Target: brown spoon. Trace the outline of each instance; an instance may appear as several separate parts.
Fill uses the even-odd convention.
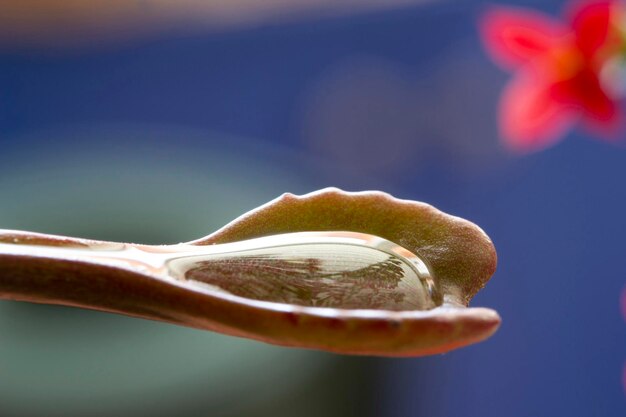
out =
[[[482,308],[465,308],[469,299],[487,280],[495,267],[495,252],[490,241],[478,227],[466,221],[446,215],[425,204],[399,200],[380,192],[348,193],[335,189],[326,189],[301,197],[287,194],[241,217],[208,237],[184,244],[157,246],[95,241],[7,230],[0,231],[0,298],[75,306],[124,314],[220,332],[282,345],[320,349],[342,353],[394,356],[415,356],[443,352],[485,339],[497,329],[501,319],[495,311]]]

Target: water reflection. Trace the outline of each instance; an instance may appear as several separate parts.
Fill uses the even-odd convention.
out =
[[[368,247],[336,244],[312,244],[297,246],[289,249],[281,248],[267,248],[244,255],[228,256],[193,262],[185,274],[185,278],[205,283],[237,296],[257,300],[316,307],[352,308],[401,310],[434,308],[435,303],[418,273],[405,261],[398,256]]]

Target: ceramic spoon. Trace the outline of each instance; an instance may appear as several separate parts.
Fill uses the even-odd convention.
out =
[[[486,282],[495,268],[495,251],[487,236],[476,226],[464,220],[446,215],[426,204],[400,200],[379,192],[348,193],[335,189],[326,189],[300,197],[287,194],[243,216],[206,238],[184,244],[157,246],[95,241],[8,230],[0,231],[0,298],[83,307],[157,320],[245,337],[282,345],[320,349],[342,353],[394,356],[415,356],[443,352],[485,339],[497,329],[500,319],[495,311],[482,308],[466,308],[468,301]]]

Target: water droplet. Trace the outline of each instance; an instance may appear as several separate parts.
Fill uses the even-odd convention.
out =
[[[175,259],[169,262],[169,268],[181,279],[210,286],[214,290],[249,299],[305,306],[353,309],[424,310],[433,308],[440,304],[441,300],[434,281],[426,266],[419,257],[393,243],[374,236],[348,232],[326,234],[320,233],[299,233],[252,240],[245,248],[228,252],[193,256]]]

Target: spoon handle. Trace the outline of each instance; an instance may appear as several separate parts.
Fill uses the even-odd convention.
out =
[[[127,245],[119,243],[98,241],[9,230],[0,230],[0,299],[5,299],[72,306],[107,311],[148,318],[163,319],[164,309],[157,297],[150,297],[151,292],[158,292],[162,296],[168,293],[169,285],[148,274],[143,274],[147,264],[131,259],[114,255]]]
[[[34,245],[51,247],[82,248],[91,248],[95,249],[119,246],[119,243],[93,240],[63,236],[15,230],[0,229],[0,244],[29,245]]]

